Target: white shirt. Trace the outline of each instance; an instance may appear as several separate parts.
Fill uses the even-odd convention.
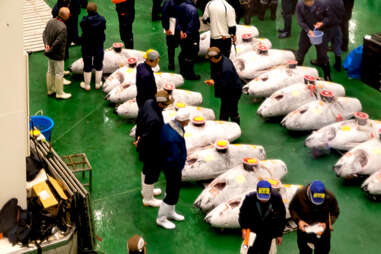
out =
[[[229,31],[229,27],[233,27],[236,26],[235,11],[233,7],[228,3],[224,0],[211,0],[206,6],[203,16],[203,20],[210,18],[210,23],[211,39],[220,39],[224,36],[230,39]]]

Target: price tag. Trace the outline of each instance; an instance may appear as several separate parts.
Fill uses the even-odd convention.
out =
[[[299,97],[301,93],[300,91],[296,90],[295,89],[292,93],[292,96],[297,97]]]
[[[347,125],[345,125],[341,127],[341,130],[344,131],[350,131],[351,129],[351,127]]]
[[[245,176],[243,175],[238,175],[236,178],[237,183],[240,184],[244,183],[246,180]]]

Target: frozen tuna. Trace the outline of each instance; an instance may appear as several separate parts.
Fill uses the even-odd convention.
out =
[[[111,48],[105,50],[104,58],[103,63],[103,73],[110,74],[114,72],[119,68],[123,66],[128,66],[128,59],[133,58],[137,59],[137,63],[140,63],[144,61],[144,53],[143,51],[128,49],[123,49],[119,52]],[[72,64],[69,68],[73,74],[82,74],[84,66],[83,59],[81,58],[72,63]]]
[[[323,90],[328,90],[332,91],[335,95],[340,96],[345,96],[345,90],[343,86],[339,84],[334,83],[325,81],[316,81],[316,84],[307,84],[301,83],[293,85],[283,88],[279,90],[274,93],[262,103],[257,111],[257,114],[265,118],[283,116],[300,107],[310,102],[320,99],[320,92]]]
[[[107,94],[106,99],[113,103],[119,103],[119,104],[131,99],[136,98],[137,91],[136,90],[136,76],[125,75],[131,79],[129,80],[124,79],[123,83],[117,85]],[[165,84],[169,83],[174,85],[178,87],[184,84],[184,79],[180,74],[168,73],[162,73],[154,73],[156,84],[158,89],[162,89]]]
[[[332,124],[313,132],[305,141],[305,145],[310,148],[323,151],[331,149],[342,150],[347,151],[355,147],[360,144],[369,140],[377,135],[377,131],[381,128],[381,121],[369,120],[367,114],[360,112],[354,114],[357,119],[353,119]]]
[[[272,44],[270,40],[266,38],[253,38],[248,42],[243,42],[239,44],[236,44],[236,46],[232,45],[230,56],[229,58],[234,61],[239,56],[251,51],[257,51],[260,46],[264,46],[268,48],[268,49],[272,48]]]
[[[246,193],[256,187],[256,184],[262,179],[271,178],[280,179],[287,174],[287,168],[285,163],[280,160],[269,160],[261,161],[251,158],[246,158],[244,164],[231,169],[220,175],[207,186],[198,197],[194,203],[195,207],[199,208],[203,211],[209,211],[224,202],[226,202],[233,198]]]
[[[314,68],[301,66],[297,66],[294,68],[290,68],[289,65],[281,65],[264,72],[256,78],[244,86],[243,91],[244,93],[254,97],[268,97],[278,90],[291,85],[304,82],[304,77],[307,75],[314,77],[318,77],[318,71]]]
[[[380,169],[374,173],[366,179],[364,183],[362,185],[362,189],[371,197],[378,200],[381,198],[381,169]]]
[[[381,141],[379,136],[378,136],[361,144],[350,150],[345,154],[339,160],[334,167],[337,176],[343,178],[353,178],[366,175],[370,175],[372,174],[381,168]]]
[[[188,157],[184,168],[182,172],[182,181],[192,181],[213,179],[230,169],[239,165],[242,163],[243,158],[250,157],[258,158],[260,160],[264,160],[266,157],[265,149],[261,146],[257,145],[237,144],[230,144],[225,140],[219,140],[212,146],[199,149],[188,155]]]
[[[335,97],[332,92],[324,90],[321,93],[321,99],[319,100],[308,103],[291,112],[282,120],[281,124],[289,130],[298,131],[303,131],[316,130],[333,123],[352,118],[355,112],[359,112],[363,109],[360,102],[357,98],[341,97]]]
[[[265,47],[260,46],[257,51],[251,51],[241,55],[236,58],[233,62],[236,68],[238,73],[241,78],[247,80],[251,80],[257,77],[265,71],[270,68],[280,65],[284,65],[291,60],[295,60],[295,56],[291,51],[274,49],[269,49]]]
[[[172,95],[175,101],[175,104],[180,103],[181,103],[188,106],[197,106],[201,104],[202,104],[202,97],[201,93],[187,90],[177,89],[172,90]],[[127,101],[116,107],[116,110],[117,114],[125,118],[136,118],[138,114],[138,107],[135,98]],[[208,120],[212,120],[216,119],[213,116],[213,119],[208,118]],[[202,108],[199,109],[202,110]],[[214,112],[213,115],[214,116]]]
[[[256,191],[256,187],[252,186],[251,190],[246,193],[241,194],[233,198],[226,202],[221,203],[215,208],[209,212],[205,218],[205,221],[214,227],[219,228],[229,228],[231,229],[240,228],[239,221],[239,212],[245,197],[248,194]],[[288,222],[285,228],[285,232],[287,232],[296,229],[296,225],[294,221],[291,220],[289,209],[289,205],[291,201],[297,190],[303,186],[299,185],[280,184],[280,186],[278,190],[281,195],[286,208],[286,218]]]

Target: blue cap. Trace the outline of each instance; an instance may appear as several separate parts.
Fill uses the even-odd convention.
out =
[[[320,181],[316,180],[317,181],[313,181],[310,186],[310,195],[312,203],[316,205],[320,205],[324,202],[326,194],[325,193],[325,188],[324,184]]]
[[[265,180],[262,180],[258,182],[257,187],[257,197],[259,200],[268,201],[270,199],[271,195],[271,188],[272,188],[270,183],[269,182]]]

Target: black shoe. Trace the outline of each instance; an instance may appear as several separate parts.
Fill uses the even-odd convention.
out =
[[[327,51],[333,51],[332,45],[331,47],[330,45],[327,49]]]
[[[290,37],[292,35],[288,32],[283,32],[279,34],[278,37],[280,39],[282,39]]]
[[[314,59],[310,61],[311,64],[315,66],[321,66],[316,59]]]
[[[339,72],[341,72],[341,56],[335,56],[335,60],[334,69]]]
[[[168,65],[168,69],[171,70],[175,70],[175,65],[173,63],[169,63]]]
[[[332,81],[331,76],[330,66],[329,63],[327,64],[322,66],[323,71],[324,75],[324,79],[327,81]]]
[[[185,76],[184,75],[184,79],[187,80],[200,80],[201,79],[200,75],[193,74],[195,75]]]
[[[278,31],[277,29],[278,33],[284,33],[286,31],[283,29],[278,29]]]

